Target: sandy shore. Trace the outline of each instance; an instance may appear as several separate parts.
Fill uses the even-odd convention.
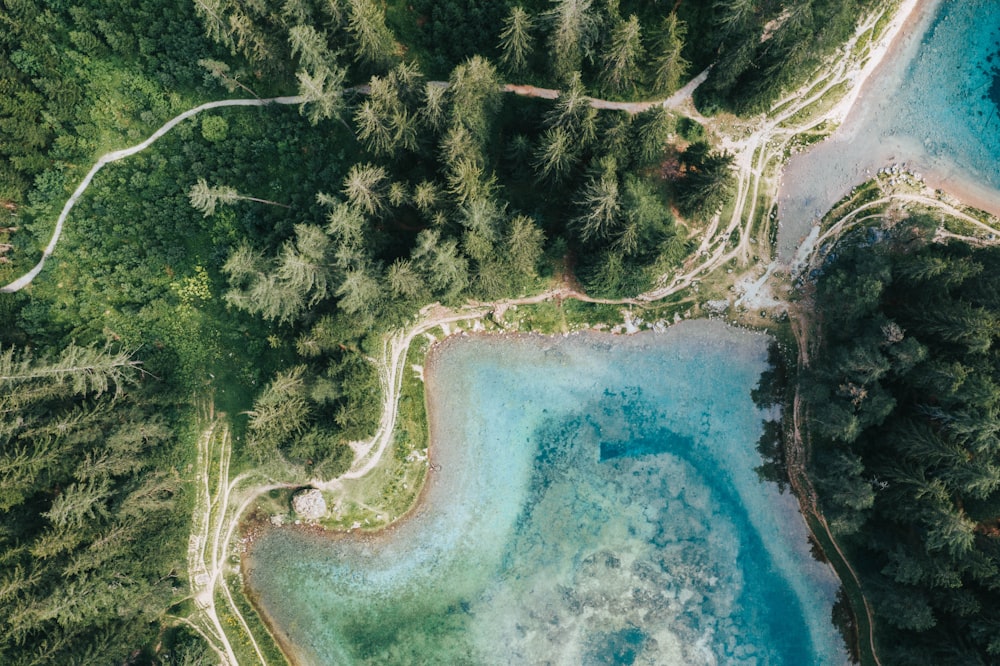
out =
[[[914,83],[912,69],[922,45],[942,8],[942,0],[907,0],[900,8],[891,31],[891,39],[884,39],[864,68],[857,73],[855,89],[837,106],[836,115],[846,119],[828,140],[790,159],[784,170],[779,190],[780,231],[779,236],[779,258],[788,261],[815,222],[854,187],[873,177],[881,167],[903,163],[909,171],[921,174],[928,185],[944,191],[964,203],[1000,215],[1000,192],[987,174],[953,160],[951,154],[956,149],[962,152],[969,142],[968,137],[950,133],[932,120],[922,124],[919,117],[929,115],[918,106],[935,107],[939,115],[965,100],[933,89],[933,81],[924,75]],[[924,92],[926,86],[927,100],[910,101],[914,89]],[[964,162],[969,156],[961,155],[955,158]]]
[[[961,173],[938,168],[939,169],[928,169],[924,177],[924,181],[928,186],[941,191],[955,198],[961,203],[991,214],[1000,218],[1000,193],[996,189],[969,178]]]
[[[901,50],[900,35],[913,35],[917,31],[923,32],[919,25],[922,19],[937,12],[941,0],[903,0],[880,42],[871,49],[869,57],[853,77],[854,84],[849,92],[830,110],[830,115],[833,120],[840,123],[844,122],[865,90],[868,80],[883,68],[884,62],[899,59]]]

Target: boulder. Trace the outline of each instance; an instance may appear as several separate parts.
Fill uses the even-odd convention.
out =
[[[292,497],[292,508],[296,515],[307,521],[315,521],[323,517],[327,512],[327,506],[323,495],[321,491],[315,488],[311,488],[300,491]]]

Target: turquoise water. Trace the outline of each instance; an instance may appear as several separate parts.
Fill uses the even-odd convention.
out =
[[[810,557],[805,527],[793,499],[755,475],[760,460],[755,447],[765,415],[748,396],[765,366],[767,338],[705,321],[681,324],[663,333],[621,337],[591,334],[563,338],[523,337],[452,338],[436,348],[427,366],[434,465],[440,465],[415,516],[383,534],[330,539],[291,529],[274,530],[259,539],[245,562],[249,586],[302,664],[844,664],[842,640],[829,621],[838,583],[828,568]]]
[[[780,196],[779,255],[788,260],[812,223],[820,218],[854,186],[869,179],[885,166],[904,163],[909,170],[923,174],[934,187],[944,188],[976,205],[1000,214],[1000,8],[997,0],[944,0],[921,4],[920,19],[901,39],[890,56],[873,75],[842,127],[828,140],[791,159],[784,172]]]

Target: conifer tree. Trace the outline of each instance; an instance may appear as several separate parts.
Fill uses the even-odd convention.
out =
[[[581,71],[584,59],[592,58],[592,48],[598,34],[598,18],[592,6],[592,0],[555,0],[556,6],[546,14],[550,27],[549,42],[555,76],[563,80],[568,80],[574,72]]]
[[[379,69],[388,69],[397,59],[397,47],[394,37],[386,26],[384,10],[373,0],[348,0],[348,16],[347,27],[357,46],[357,59],[370,64]]]
[[[653,49],[652,63],[653,67],[653,87],[658,93],[663,94],[671,93],[680,87],[680,82],[687,72],[690,65],[683,57],[682,52],[687,34],[686,24],[677,18],[676,12],[672,12],[663,21]]]
[[[603,70],[602,77],[605,84],[612,90],[618,92],[635,88],[640,73],[639,64],[643,58],[645,50],[642,45],[641,27],[637,16],[633,14],[628,20],[619,22],[612,31],[610,44],[603,56]]]
[[[340,118],[340,114],[343,108],[343,82],[347,71],[338,67],[322,67],[312,72],[305,70],[301,70],[296,74],[299,85],[299,94],[303,100],[299,111],[308,118],[311,124],[316,125],[322,120]]]
[[[344,182],[343,191],[352,206],[370,215],[380,215],[385,209],[385,191],[388,185],[388,177],[383,167],[370,164],[355,164],[351,168]]]
[[[513,73],[522,73],[527,65],[527,61],[533,49],[531,33],[534,26],[531,16],[521,6],[513,6],[504,21],[504,26],[500,34],[500,40],[499,44],[502,55],[499,61]]]
[[[574,225],[578,230],[580,237],[584,242],[601,241],[609,239],[620,225],[621,199],[616,160],[611,156],[604,156],[599,160],[594,172],[589,178],[577,203],[582,211],[574,220]]]

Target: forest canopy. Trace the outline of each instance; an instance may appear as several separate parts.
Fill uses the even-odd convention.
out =
[[[807,372],[800,377],[800,390],[808,406],[809,429],[814,449],[813,473],[825,515],[861,573],[864,591],[874,605],[879,653],[888,664],[994,664],[1000,652],[996,629],[1000,614],[995,592],[1000,583],[1000,389],[1000,358],[996,347],[1000,317],[1000,250],[953,243],[945,245],[925,241],[936,222],[913,216],[887,234],[873,230],[858,231],[838,243],[818,280],[815,297],[818,349]]]
[[[149,149],[100,170],[69,216],[60,245],[28,291],[0,295],[0,598],[7,630],[0,640],[0,663],[201,663],[207,647],[166,618],[184,599],[195,433],[204,420],[196,408],[208,402],[234,426],[236,467],[276,464],[305,478],[337,476],[353,462],[350,442],[371,436],[380,421],[379,378],[374,362],[386,331],[405,325],[427,303],[461,304],[537,293],[555,278],[567,278],[594,296],[631,297],[659,286],[690,255],[697,237],[726,206],[734,193],[733,155],[714,148],[700,124],[660,107],[639,114],[595,109],[590,100],[662,100],[712,65],[697,101],[704,112],[758,113],[844,41],[871,0],[722,0],[712,2],[377,0],[8,0],[0,5],[0,279],[5,283],[34,265],[67,198],[101,154],[138,144],[175,115],[210,100],[299,95],[301,104],[215,109],[179,124]],[[505,82],[558,88],[557,99],[527,98],[504,93]]]

